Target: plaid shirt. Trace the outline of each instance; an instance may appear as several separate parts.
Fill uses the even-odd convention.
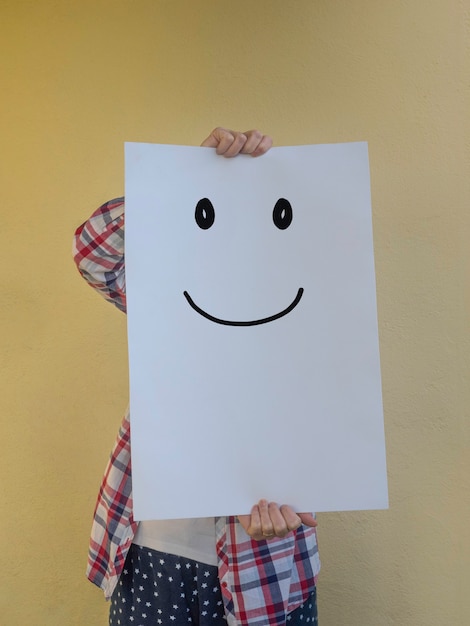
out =
[[[219,577],[229,626],[280,626],[285,624],[287,615],[305,601],[314,588],[320,567],[315,529],[302,526],[285,537],[259,541],[251,540],[235,517],[220,517],[215,519],[216,529],[216,550],[218,559]],[[105,472],[95,509],[89,548],[87,577],[104,591],[106,598],[110,598],[121,574],[128,550],[133,540],[137,527],[132,511],[132,497],[129,412],[126,412],[116,442]],[[124,254],[124,198],[118,198],[103,205],[76,231],[74,243],[74,259],[82,276],[109,301],[125,313],[126,309]]]

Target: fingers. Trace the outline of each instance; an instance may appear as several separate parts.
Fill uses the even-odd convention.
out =
[[[230,158],[236,156],[241,151],[247,140],[247,137],[242,133],[218,127],[202,142],[201,146],[216,148],[217,154]]]
[[[270,517],[274,528],[274,532],[275,536],[279,537],[283,537],[287,535],[290,531],[295,529],[290,527],[289,523],[284,514],[283,507],[279,508],[279,506],[275,503],[269,503],[269,509]],[[295,528],[296,528],[301,524],[296,524]]]
[[[238,516],[238,520],[243,527],[246,533],[251,537],[257,540],[263,539],[262,528],[259,508],[258,505],[254,505],[251,510],[250,515],[244,515]]]
[[[272,512],[272,508],[270,503],[265,500],[261,500],[258,505],[260,513],[261,525],[262,536],[265,538],[269,538],[275,536],[276,532],[274,521],[271,516]]]
[[[247,138],[245,145],[243,146],[242,153],[245,154],[249,154],[254,157],[260,156],[268,151],[271,147],[273,142],[271,137],[264,135],[258,130],[252,130],[244,133]]]
[[[217,128],[212,131],[212,133],[201,143],[201,147],[209,147],[216,148],[218,145],[220,141],[220,133],[222,132],[226,132],[225,129],[219,128]]]
[[[307,526],[311,527],[315,527],[319,524],[318,523],[312,513],[298,513],[299,518],[301,519],[301,523]]]
[[[269,150],[272,145],[272,140],[269,136],[263,135],[260,131],[254,130],[243,133],[219,127],[218,127],[202,142],[201,146],[206,147],[211,147],[216,149],[217,154],[222,155],[227,158],[232,158],[240,153],[245,154],[249,154],[255,157],[260,156]]]
[[[286,505],[279,506],[278,504],[264,500],[260,500],[260,502],[252,508],[250,515],[239,516],[239,521],[249,536],[256,540],[264,540],[276,537],[281,538],[286,536],[290,532],[297,529],[303,524],[314,528],[317,524],[315,519],[311,513],[301,513],[297,514],[290,506]]]
[[[297,530],[302,524],[301,518],[299,516],[291,507],[287,505],[281,506],[281,511],[284,518],[289,529],[290,530]]]

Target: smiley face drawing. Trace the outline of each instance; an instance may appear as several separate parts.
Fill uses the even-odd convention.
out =
[[[368,159],[366,143],[273,148],[259,160],[243,155],[232,160],[218,157],[212,149],[148,144],[126,144],[125,235],[127,311],[134,519],[168,519],[246,514],[260,498],[295,504],[301,510],[327,511],[383,508],[386,481]]]
[[[198,313],[202,316],[211,321],[218,324],[230,326],[253,326],[268,323],[277,320],[291,312],[301,300],[304,290],[301,286],[293,300],[285,309],[277,313],[264,318],[247,321],[237,321],[221,319],[212,315],[198,306],[186,290],[183,293],[189,305]],[[208,230],[214,224],[215,218],[215,212],[212,202],[207,198],[203,198],[197,202],[195,210],[195,220],[198,226],[203,230]],[[286,198],[280,198],[276,203],[273,210],[272,217],[274,224],[278,229],[283,230],[287,229],[291,224],[293,217],[293,213],[291,204]]]

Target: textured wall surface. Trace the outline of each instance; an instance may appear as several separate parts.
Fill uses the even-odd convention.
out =
[[[100,202],[123,193],[123,141],[198,144],[216,124],[241,129],[259,127],[273,135],[277,145],[367,140],[370,150],[380,330],[391,510],[321,515],[319,532],[324,566],[319,590],[321,626],[423,626],[433,624],[464,626],[469,623],[470,545],[469,374],[469,155],[470,137],[469,50],[470,4],[468,0],[354,0],[200,0],[1,0],[0,9],[1,246],[0,367],[2,453],[0,459],[2,497],[0,599],[0,621],[7,626],[98,626],[106,623],[106,607],[101,595],[84,578],[87,539],[97,487],[127,399],[125,319],[81,282],[69,258],[72,232]]]

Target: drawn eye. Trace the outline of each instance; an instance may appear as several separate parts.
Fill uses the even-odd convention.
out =
[[[293,215],[291,203],[287,199],[281,198],[276,202],[273,212],[273,220],[276,227],[282,230],[287,229],[291,223]]]
[[[200,228],[205,230],[210,228],[213,224],[215,219],[215,213],[214,208],[211,202],[208,198],[203,198],[197,202],[195,213],[195,219],[197,224]]]

